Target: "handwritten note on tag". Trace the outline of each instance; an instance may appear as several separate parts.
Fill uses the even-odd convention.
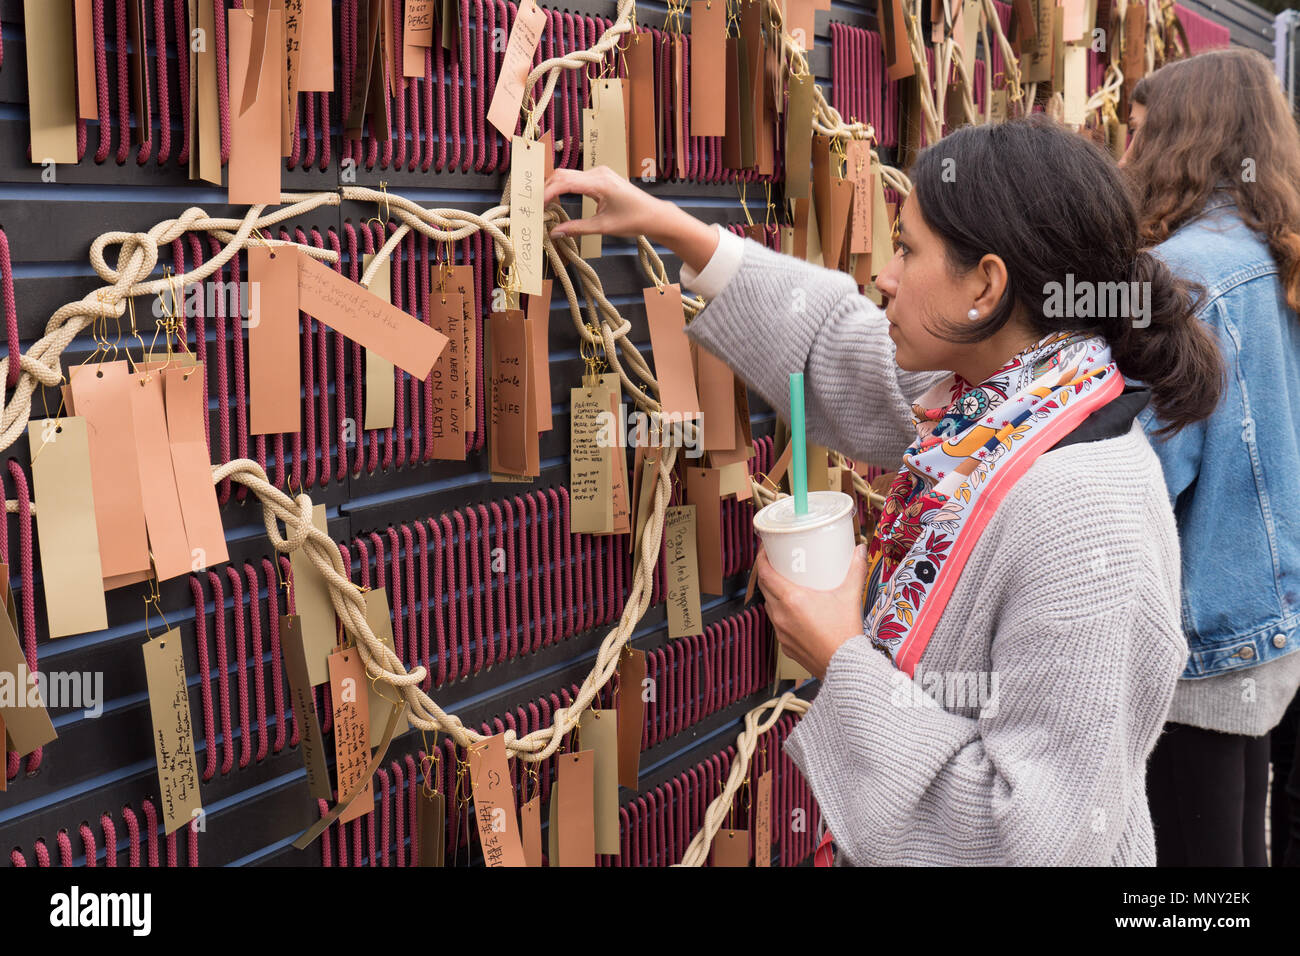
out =
[[[315,709],[315,700],[309,675],[303,639],[302,620],[299,615],[281,615],[280,620],[281,645],[289,687],[291,704],[300,733],[300,748],[305,768],[309,792],[313,798],[328,800],[333,798],[325,757],[325,752],[320,725]]]
[[[380,355],[422,382],[427,377],[435,361],[448,342],[445,336],[304,253],[300,251],[298,258],[299,308],[350,339]]]
[[[702,632],[702,618],[696,548],[696,518],[694,505],[668,507],[665,518],[664,545],[667,558],[667,608],[670,638],[688,637]]]
[[[608,394],[602,389],[571,388],[570,393],[570,520],[572,533],[610,533],[613,528],[612,459],[607,449],[601,445],[602,421],[607,420],[609,413],[605,401]]]
[[[155,751],[164,821],[164,832],[170,834],[191,821],[195,812],[201,810],[197,765],[193,745],[193,734],[180,632],[173,628],[143,645],[143,651],[154,736]]]
[[[359,651],[353,647],[329,655],[328,665],[333,712],[338,800],[342,803],[364,778],[366,784],[339,817],[339,822],[346,823],[374,809],[373,787],[367,772],[370,755],[368,722],[369,718],[368,684]]]
[[[546,13],[532,0],[525,0],[520,4],[510,34],[488,114],[488,121],[505,137],[512,137],[519,121],[524,92],[524,84],[538,46],[546,20]]]
[[[510,206],[510,236],[514,249],[516,271],[522,293],[533,295],[542,293],[543,244],[542,203],[545,152],[545,144],[517,136],[512,139]]]
[[[507,763],[507,756],[504,735],[497,735],[470,746],[469,759],[475,814],[486,866],[492,867],[525,865],[515,807],[514,792]]]

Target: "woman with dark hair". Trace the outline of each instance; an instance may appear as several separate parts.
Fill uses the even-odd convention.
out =
[[[1214,407],[1223,370],[1213,338],[1191,315],[1190,290],[1139,246],[1135,212],[1112,161],[1086,140],[1040,119],[960,129],[923,151],[913,169],[914,188],[902,208],[898,250],[876,281],[887,306],[874,305],[845,273],[814,266],[702,222],[607,171],[555,171],[544,198],[580,191],[599,201],[595,216],[555,227],[561,233],[645,234],[682,258],[682,281],[710,299],[686,334],[726,362],[782,416],[789,418],[788,373],[804,373],[809,438],[860,460],[899,469],[870,549],[860,547],[845,581],[834,591],[808,590],[783,579],[760,553],[757,574],[784,651],[822,681],[817,697],[784,746],[811,785],[843,864],[1154,864],[1155,853],[1144,771],[1187,653],[1179,619],[1179,544],[1158,461],[1134,417],[1150,398],[1174,430],[1194,424]]]
[[[1141,239],[1177,274],[1204,286],[1195,313],[1219,340],[1230,371],[1224,399],[1211,416],[1163,442],[1154,436],[1167,421],[1160,408],[1141,415],[1163,467],[1182,542],[1182,619],[1190,653],[1149,768],[1149,789],[1160,865],[1267,865],[1264,818],[1268,785],[1269,734],[1282,718],[1300,683],[1300,642],[1300,522],[1293,504],[1300,496],[1300,156],[1300,135],[1269,61],[1253,50],[1228,48],[1167,65],[1140,80],[1133,89],[1132,139],[1122,164],[1137,201]],[[1291,754],[1278,752],[1275,779],[1274,856],[1282,857],[1288,829],[1298,841],[1290,862],[1300,862],[1300,776]],[[1279,745],[1295,747],[1294,729],[1279,735]]]

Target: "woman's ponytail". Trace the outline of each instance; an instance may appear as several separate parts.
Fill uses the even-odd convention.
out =
[[[1113,357],[1124,376],[1141,381],[1152,389],[1152,403],[1163,426],[1155,433],[1162,437],[1209,416],[1218,404],[1225,385],[1225,368],[1220,347],[1210,327],[1199,319],[1194,311],[1196,299],[1205,293],[1203,287],[1175,276],[1165,262],[1147,250],[1139,250],[1132,263],[1130,280],[1148,305],[1147,321],[1125,320],[1107,331]]]

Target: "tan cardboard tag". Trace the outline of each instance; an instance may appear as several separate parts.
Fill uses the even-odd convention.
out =
[[[668,507],[665,518],[664,543],[667,559],[666,582],[669,638],[686,637],[702,633],[702,618],[696,550],[696,518],[694,505]]]
[[[592,752],[594,765],[595,853],[618,855],[620,850],[619,837],[618,779],[619,763],[618,709],[593,710],[589,708],[580,716],[579,739],[582,752]]]
[[[510,205],[509,228],[515,256],[515,273],[519,282],[519,291],[533,296],[542,292],[543,249],[544,229],[542,225],[545,147],[543,143],[515,135],[512,139],[510,167]]]
[[[300,731],[300,744],[310,796],[330,801],[333,797],[325,756],[325,752],[319,720],[316,712],[305,652],[301,617],[297,615],[281,615],[280,622],[281,643],[292,708]]]
[[[32,419],[28,425],[42,581],[46,601],[50,637],[54,638],[103,630],[108,626],[95,512],[86,420],[75,416],[58,419]]]
[[[25,30],[29,112],[31,128],[31,162],[36,163],[77,163],[77,119],[76,36],[71,3],[46,0],[24,0],[23,15]]]
[[[572,533],[606,534],[613,529],[612,459],[607,448],[601,446],[602,414],[608,416],[605,389],[570,388],[570,525]]]
[[[211,467],[207,430],[203,419],[205,366],[197,364],[190,368],[177,367],[161,370],[171,456],[191,559],[201,567],[214,567],[229,560]]]
[[[170,834],[189,823],[202,808],[199,792],[199,777],[193,743],[193,733],[180,631],[172,628],[142,646],[148,689],[165,834]]]
[[[368,687],[369,715],[369,748],[379,747],[389,716],[392,706],[405,704],[402,697],[393,686],[370,678],[362,666]],[[386,588],[378,587],[365,592],[366,606],[366,620],[372,632],[390,650],[395,651],[391,614]],[[410,729],[409,720],[405,713],[399,720],[394,736],[398,736]]]
[[[0,716],[4,722],[4,735],[0,737],[0,742],[7,740],[7,748],[23,756],[56,739],[57,734],[45,707],[36,672],[28,672],[26,659],[11,615],[7,612],[0,615],[0,676],[11,684],[12,695],[0,694]],[[12,604],[12,594],[8,592],[8,572],[5,568],[5,583],[8,601]]]
[[[770,769],[763,772],[759,777],[755,802],[755,866],[760,867],[771,867],[771,813],[772,773]]]
[[[524,93],[524,84],[546,23],[546,13],[532,0],[523,0],[518,9],[508,40],[488,113],[488,121],[505,137],[512,137],[518,124]]]
[[[424,867],[445,867],[445,840],[446,828],[444,795],[439,792],[428,792],[421,786],[417,804],[417,821],[420,837],[419,866]]]
[[[336,647],[336,617],[329,593],[328,583],[312,562],[303,547],[291,552],[292,583],[296,614],[301,620],[309,682],[314,686],[326,683],[329,679],[327,660]],[[312,509],[312,522],[317,529],[328,534],[328,527],[325,504],[315,504]]]
[[[395,374],[393,362],[371,348],[364,349],[365,360],[364,429],[393,429],[395,422]],[[391,303],[391,257],[384,260],[376,271],[368,287],[371,293],[386,302]],[[375,254],[363,254],[363,274],[368,270],[375,258]],[[442,360],[447,353],[445,348],[437,361]],[[435,324],[439,332],[446,332]]]

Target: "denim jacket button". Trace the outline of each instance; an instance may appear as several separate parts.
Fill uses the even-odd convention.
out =
[[[1283,633],[1277,633],[1272,639],[1273,645],[1277,648],[1283,648],[1287,642],[1287,636]]]
[[[1255,651],[1253,647],[1249,646],[1245,646],[1237,652],[1237,656],[1245,660],[1251,660],[1255,655]]]

